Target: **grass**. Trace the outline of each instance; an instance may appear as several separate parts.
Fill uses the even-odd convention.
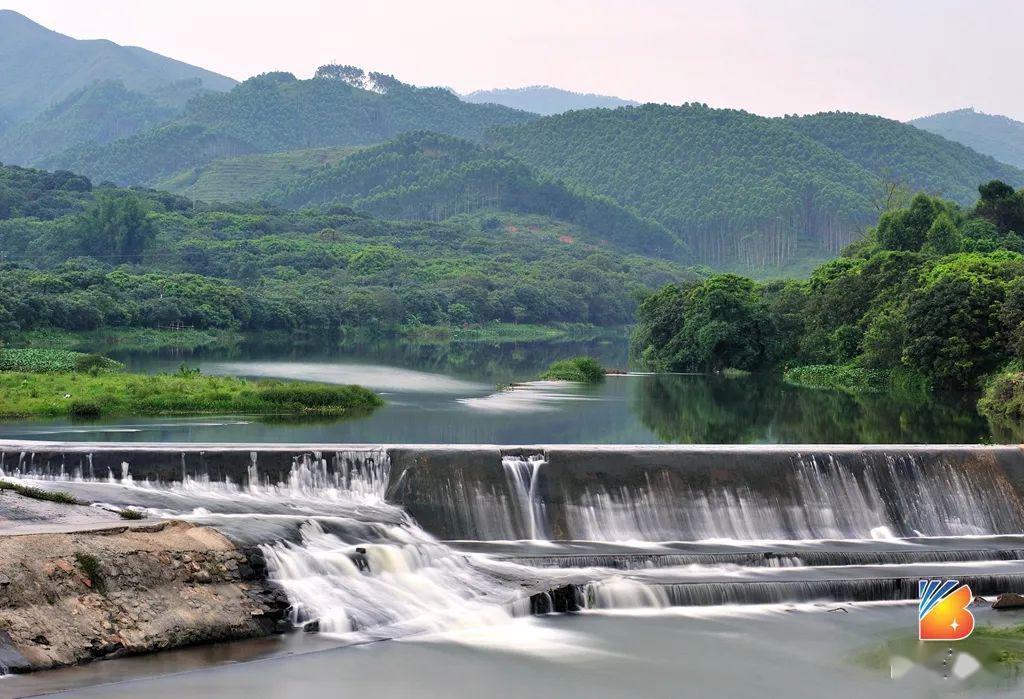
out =
[[[605,377],[605,370],[596,359],[589,357],[577,357],[569,359],[557,361],[551,364],[546,372],[541,375],[542,380],[556,380],[586,383],[597,383],[603,381]]]
[[[101,569],[99,559],[95,556],[91,554],[76,551],[75,556],[76,562],[85,574],[90,582],[92,589],[102,594],[106,593],[106,587],[104,578]]]
[[[107,371],[116,371],[124,367],[119,362],[94,354],[87,354],[61,349],[0,349],[0,372],[88,372],[95,373]]]
[[[25,497],[58,503],[75,505],[80,504],[86,504],[65,491],[52,491],[43,489],[0,480],[0,491],[9,490]]]
[[[145,518],[145,514],[139,510],[129,509],[121,509],[118,513],[121,518],[127,520],[140,520]]]
[[[0,373],[0,395],[5,396],[0,406],[0,418],[43,417],[74,417],[91,419],[104,416],[137,415],[237,414],[345,416],[365,414],[382,405],[383,401],[374,393],[360,386],[315,384],[302,382],[256,381],[233,377],[204,376],[193,373],[150,375],[123,373],[87,374],[80,373]]]

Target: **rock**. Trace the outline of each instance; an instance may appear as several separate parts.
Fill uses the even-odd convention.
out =
[[[992,609],[996,610],[1018,608],[1024,607],[1024,595],[1013,593],[1004,593],[997,596],[996,600],[992,604]]]

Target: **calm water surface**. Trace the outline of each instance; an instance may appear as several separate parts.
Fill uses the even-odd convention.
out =
[[[241,346],[235,349],[188,353],[112,353],[136,371],[174,371],[183,363],[208,373],[363,384],[381,393],[388,405],[369,416],[350,420],[285,422],[249,417],[133,418],[73,423],[63,419],[0,423],[0,438],[97,441],[488,443],[977,443],[1013,440],[1011,436],[995,434],[975,410],[972,396],[944,396],[930,403],[901,403],[888,397],[854,397],[835,392],[794,388],[770,376],[727,378],[719,376],[635,374],[609,377],[601,386],[587,386],[533,381],[552,361],[579,354],[593,354],[608,366],[626,368],[628,351],[625,338],[584,342],[508,344],[427,345],[392,341],[335,348]],[[525,382],[511,391],[496,388],[512,382]]]

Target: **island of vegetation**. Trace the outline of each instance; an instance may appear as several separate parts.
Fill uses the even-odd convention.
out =
[[[647,366],[663,371],[784,370],[786,379],[795,384],[862,392],[892,392],[920,396],[935,390],[984,391],[979,407],[989,418],[1022,419],[1024,402],[1024,244],[1024,194],[998,180],[979,186],[980,199],[970,209],[923,193],[911,197],[894,188],[891,204],[863,239],[847,247],[840,257],[818,267],[806,281],[758,281],[729,274],[717,274],[698,282],[668,285],[642,302],[632,342],[632,353]]]
[[[233,377],[205,376],[184,367],[175,374],[144,375],[124,372],[119,364],[103,357],[59,350],[7,350],[0,350],[0,395],[5,396],[0,406],[0,418],[47,417],[67,417],[89,419],[107,416],[128,415],[243,414],[261,415],[350,417],[365,414],[384,404],[378,395],[361,386],[263,380],[256,381]]]
[[[591,357],[582,356],[553,362],[541,376],[541,380],[554,380],[584,383],[598,383],[604,380],[606,371],[597,360]]]

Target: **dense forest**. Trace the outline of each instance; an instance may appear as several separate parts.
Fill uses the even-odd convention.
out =
[[[301,81],[289,73],[268,73],[250,78],[227,93],[208,92],[194,96],[180,116],[161,126],[106,144],[85,144],[40,162],[43,166],[80,172],[94,179],[125,184],[151,184],[161,178],[220,157],[323,146],[375,144],[405,132],[424,129],[478,139],[488,127],[519,123],[535,116],[497,105],[468,104],[444,88],[418,88],[401,82],[392,77],[347,66],[322,65],[313,78]]]
[[[625,324],[631,320],[639,298],[667,282],[693,278],[693,272],[670,262],[636,255],[611,254],[596,247],[525,228],[489,224],[490,218],[446,223],[380,220],[342,206],[291,211],[261,205],[197,206],[189,199],[151,190],[96,186],[82,176],[7,166],[0,169],[0,325],[7,330],[53,327],[80,330],[113,327],[161,327],[179,324],[200,328],[312,330],[335,333],[352,326],[385,333],[400,326],[457,325],[490,322]]]
[[[935,184],[965,205],[964,191],[978,182],[1000,177],[1016,185],[1024,184],[1024,173],[953,143],[891,120],[836,114],[802,118],[770,119],[735,110],[713,109],[699,103],[680,106],[650,105],[634,108],[573,112],[491,132],[490,140],[540,169],[631,206],[677,233],[701,262],[715,266],[742,264],[748,267],[778,266],[798,257],[829,257],[857,238],[884,205],[889,180],[926,191]]]
[[[800,117],[784,118],[786,124],[855,162],[870,172],[882,175],[887,179],[969,206],[977,196],[977,183],[997,179],[1010,182],[1017,186],[1024,185],[1022,171],[980,154],[961,144],[894,120],[872,115],[832,112]]]
[[[588,235],[588,242],[667,259],[686,260],[686,249],[668,229],[625,208],[610,199],[574,189],[550,177],[541,176],[518,161],[501,152],[490,150],[462,138],[427,132],[413,132],[376,147],[361,150],[316,173],[296,179],[288,188],[270,196],[269,200],[288,207],[339,202],[380,217],[440,221],[479,210],[496,210],[543,215],[576,224]]]
[[[33,163],[85,142],[102,144],[128,136],[166,121],[178,112],[175,108],[153,96],[129,90],[119,81],[106,81],[91,84],[76,91],[41,114],[12,128],[0,137],[0,160],[6,162]],[[177,88],[168,85],[168,91]]]
[[[1024,168],[1024,123],[1003,116],[984,113],[968,108],[922,117],[908,122],[924,130],[963,144],[980,153],[987,154],[1001,161],[1019,168]]]
[[[817,268],[808,280],[760,283],[728,273],[689,283],[669,285],[642,302],[633,341],[633,352],[649,366],[668,371],[760,370],[813,365],[813,371],[795,371],[794,376],[810,376],[819,384],[926,392],[931,389],[977,389],[990,374],[1024,358],[1024,235],[1024,193],[996,180],[978,187],[980,196],[972,208],[920,193],[906,204],[884,212],[864,239],[848,247],[840,257]]]
[[[530,86],[518,88],[480,90],[461,96],[465,101],[475,103],[485,103],[498,104],[525,111],[547,116],[574,110],[600,108],[615,108],[625,106],[639,106],[637,102],[616,97],[589,93],[580,93],[548,86]]]

